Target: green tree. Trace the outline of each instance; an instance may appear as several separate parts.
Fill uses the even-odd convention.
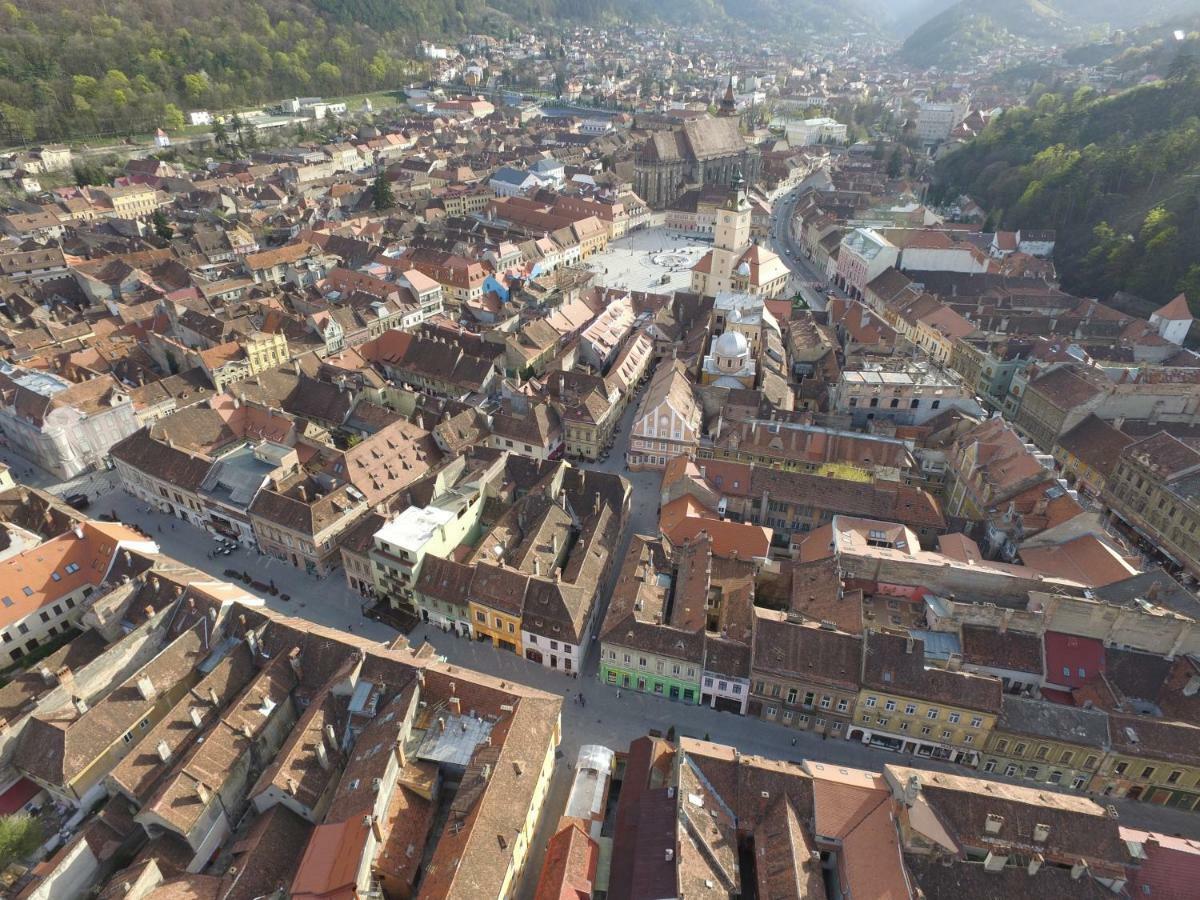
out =
[[[185,124],[184,116],[181,110],[173,103],[168,103],[164,108],[164,114],[163,121],[165,129],[175,130],[182,129]]]
[[[376,178],[373,184],[372,191],[372,197],[374,209],[378,211],[385,211],[392,208],[395,204],[391,183],[382,172]]]
[[[174,230],[168,221],[162,209],[156,209],[152,217],[152,222],[156,235],[164,241],[170,241],[174,235]]]
[[[40,846],[43,840],[43,830],[39,821],[25,812],[13,815],[0,817],[0,871],[11,863],[23,861]]]
[[[903,161],[901,153],[899,149],[894,149],[890,155],[888,161],[888,176],[894,179],[900,177],[903,171]]]

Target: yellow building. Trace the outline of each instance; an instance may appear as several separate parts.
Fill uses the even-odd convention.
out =
[[[468,605],[473,632],[477,640],[491,642],[494,647],[517,653],[521,645],[521,624],[525,597],[529,580],[528,576],[515,569],[489,563],[481,563],[476,568],[468,597]]]
[[[986,742],[980,765],[982,772],[1085,792],[1108,752],[1108,717],[1102,710],[1070,707],[1013,695],[1005,695],[1002,700],[1002,710],[995,727]]]
[[[1142,716],[1111,713],[1108,718],[1110,752],[1089,787],[1093,793],[1141,800],[1182,809],[1200,809],[1200,726]]]
[[[865,639],[862,682],[855,707],[855,718],[846,736],[864,743],[927,758],[941,759],[975,765],[1001,710],[1002,686],[999,679],[926,666],[922,639],[889,632],[868,632]]]

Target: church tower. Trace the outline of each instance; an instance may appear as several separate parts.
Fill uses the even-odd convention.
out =
[[[720,102],[717,114],[720,117],[735,117],[738,115],[736,107],[736,102],[734,92],[734,78],[731,74],[725,93]]]

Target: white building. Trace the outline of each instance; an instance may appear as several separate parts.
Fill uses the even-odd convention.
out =
[[[213,125],[213,119],[211,114],[207,109],[188,112],[188,124],[193,126],[202,125]]]
[[[956,101],[947,103],[922,103],[919,108],[917,124],[917,135],[925,144],[936,144],[947,140],[956,127],[964,121],[970,109],[970,100],[965,95]]]
[[[847,126],[830,117],[818,117],[796,121],[787,120],[785,128],[788,141],[792,147],[806,146],[824,143],[834,143],[843,144],[849,139]]]
[[[1179,346],[1183,345],[1191,326],[1193,319],[1185,294],[1180,294],[1171,301],[1153,313],[1149,319],[1150,326],[1157,328],[1158,334],[1164,339]]]

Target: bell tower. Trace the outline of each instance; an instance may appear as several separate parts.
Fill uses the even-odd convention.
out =
[[[731,74],[724,94],[720,102],[717,114],[720,117],[733,117],[737,116],[736,102],[734,91],[734,78]]]

